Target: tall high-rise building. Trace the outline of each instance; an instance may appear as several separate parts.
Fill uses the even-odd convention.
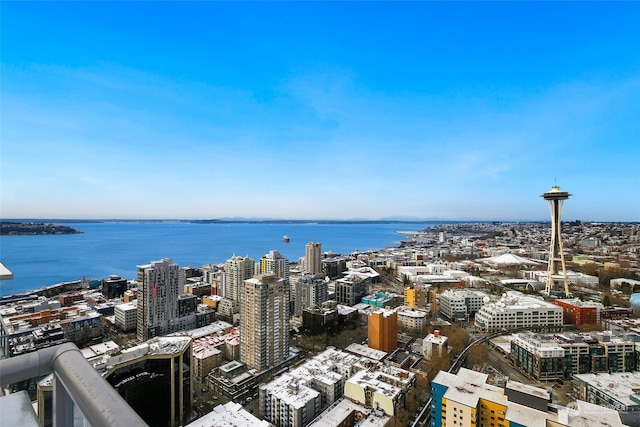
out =
[[[137,338],[142,341],[171,332],[170,327],[173,321],[178,315],[178,297],[184,286],[184,271],[168,257],[147,265],[141,265],[137,267],[138,296],[137,315]]]
[[[380,309],[380,310],[370,313],[368,317],[368,346],[371,348],[391,353],[397,348],[397,312],[392,310]]]
[[[328,283],[324,280],[312,275],[304,275],[297,279],[295,286],[295,295],[294,316],[302,316],[303,309],[318,305],[328,300]]]
[[[226,261],[224,265],[224,297],[239,303],[241,296],[241,288],[245,280],[253,277],[254,273],[255,264],[254,260],[248,257],[243,257],[234,255],[234,256]]]
[[[306,244],[305,251],[305,270],[309,273],[313,275],[318,275],[322,274],[322,247],[321,243],[315,242],[310,242]]]
[[[256,272],[258,274],[273,274],[285,280],[288,285],[289,283],[289,260],[278,251],[276,250],[272,250],[261,258],[259,265]]]
[[[557,283],[563,283],[565,297],[570,297],[569,287],[565,264],[561,235],[561,218],[563,201],[568,199],[571,195],[567,192],[561,191],[559,186],[553,186],[550,191],[543,194],[542,197],[549,202],[551,218],[551,239],[548,266],[545,291],[545,295],[551,295],[552,291],[556,291]]]
[[[289,349],[289,294],[285,280],[273,274],[261,274],[245,281],[242,291],[240,314],[240,360],[250,368],[261,371],[276,365],[284,361],[288,355]]]

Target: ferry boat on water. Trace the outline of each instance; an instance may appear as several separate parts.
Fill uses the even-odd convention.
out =
[[[288,236],[286,235],[284,235],[283,238],[283,242],[288,243],[290,242],[290,240]]]

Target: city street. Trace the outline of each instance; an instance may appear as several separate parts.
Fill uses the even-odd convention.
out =
[[[504,358],[501,354],[492,348],[488,348],[488,360],[490,364],[504,375],[509,377],[510,379],[527,384],[531,383],[531,380],[522,373],[515,368],[509,364],[508,360]]]

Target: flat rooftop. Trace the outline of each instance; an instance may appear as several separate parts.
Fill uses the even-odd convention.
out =
[[[640,372],[626,372],[620,373],[577,374],[573,376],[579,379],[602,391],[619,402],[627,406],[640,406],[639,402],[640,396]],[[631,399],[633,395],[636,399]]]
[[[379,350],[373,349],[367,346],[361,344],[353,343],[346,347],[345,350],[354,354],[366,357],[371,359],[380,361],[386,357],[387,353],[383,351]]]
[[[186,425],[186,427],[236,427],[240,426],[247,427],[272,427],[272,424],[264,420],[259,419],[244,409],[240,404],[233,402],[228,402],[227,404],[215,406],[211,412],[196,420]]]

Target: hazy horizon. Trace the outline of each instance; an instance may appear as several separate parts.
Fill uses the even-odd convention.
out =
[[[0,218],[157,219],[191,219],[249,217],[341,220],[399,218],[462,221],[549,221],[548,203],[539,196],[556,184],[573,195],[564,204],[564,221],[633,222],[640,220],[640,53],[640,2],[2,2],[1,25]]]
[[[550,223],[550,219],[478,219],[468,218],[456,219],[434,218],[413,218],[399,217],[377,218],[346,218],[342,219],[324,218],[278,218],[238,217],[204,218],[123,218],[46,218],[25,217],[21,218],[1,218],[0,222],[5,221],[48,221],[71,222],[112,222],[116,221],[131,222],[199,222],[205,223],[218,221],[223,222],[289,222],[302,223],[325,222],[383,222],[416,223],[428,223],[432,222],[447,223]],[[583,223],[640,223],[640,221],[600,221],[576,218],[574,219],[567,219],[563,218],[562,223],[579,221]]]

